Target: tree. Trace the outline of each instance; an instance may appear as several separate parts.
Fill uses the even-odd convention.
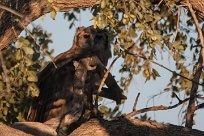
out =
[[[78,10],[69,11],[74,8],[85,8],[92,7],[94,25],[100,28],[106,27],[113,35],[112,41],[114,45],[114,55],[123,59],[124,63],[121,67],[120,72],[125,73],[127,77],[121,77],[121,85],[128,91],[128,87],[135,75],[142,73],[146,80],[155,80],[160,76],[158,71],[154,68],[153,64],[160,66],[168,71],[172,72],[172,77],[165,91],[172,91],[172,97],[178,99],[178,104],[171,106],[157,106],[145,108],[137,111],[136,107],[139,95],[136,100],[133,112],[126,115],[126,118],[130,118],[138,114],[149,111],[164,110],[171,109],[188,102],[188,106],[185,110],[185,126],[190,129],[193,127],[193,119],[195,111],[204,107],[202,92],[198,94],[198,86],[203,90],[203,83],[204,74],[202,73],[204,53],[203,23],[204,13],[204,2],[201,0],[185,0],[181,1],[177,0],[143,0],[139,1],[135,0],[101,0],[99,3],[94,0],[86,0],[88,1],[78,0],[67,1],[59,0],[24,0],[20,1],[5,0],[1,0],[0,11],[0,45],[3,55],[0,55],[2,67],[2,82],[3,90],[7,90],[10,95],[12,86],[8,83],[11,77],[10,72],[12,68],[15,67],[22,58],[25,62],[25,67],[30,71],[26,73],[21,70],[23,77],[27,79],[22,85],[34,89],[30,92],[37,92],[35,85],[35,76],[37,72],[42,64],[35,62],[41,59],[39,48],[35,50],[36,46],[46,43],[41,53],[47,54],[51,54],[47,46],[50,41],[47,34],[37,31],[36,37],[34,29],[31,33],[25,28],[31,22],[46,13],[50,12],[53,19],[58,11],[66,11],[69,21],[73,21],[76,19],[74,15]],[[158,49],[163,53],[172,55],[173,63],[175,62],[176,70],[172,70],[157,62],[156,59],[160,53]],[[12,102],[8,101],[12,98],[4,96],[5,100],[2,104],[5,110],[2,111],[3,115],[7,115],[7,112]],[[16,52],[16,57],[9,57],[11,61],[7,61],[11,64],[4,64],[6,58],[4,54],[8,55],[11,52]],[[28,32],[28,37],[16,38],[24,28]],[[183,90],[188,97],[182,100],[176,95]],[[10,116],[3,116],[5,122],[12,122],[17,120],[9,121]],[[38,58],[35,60],[32,59],[38,51]],[[30,58],[18,57],[18,53]],[[14,117],[17,117],[18,111],[9,111],[15,113]],[[11,45],[16,40],[17,48]],[[186,62],[189,54],[192,59]],[[17,100],[19,94],[14,92]],[[36,63],[31,63],[27,60],[32,60]],[[192,35],[192,30],[197,32]],[[35,93],[28,96],[38,95]],[[5,50],[9,46],[10,50]],[[45,40],[41,40],[42,36]]]

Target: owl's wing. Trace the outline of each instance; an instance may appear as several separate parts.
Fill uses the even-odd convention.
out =
[[[55,67],[53,63],[50,62],[38,75],[38,85],[40,92],[39,96],[33,99],[32,105],[29,112],[28,119],[30,121],[36,121],[41,122],[45,121],[45,118],[46,108],[52,100],[57,98],[51,98],[55,95],[53,94],[58,94],[59,92],[63,90],[64,83],[68,81],[65,80],[66,77],[73,75],[71,72],[73,71],[72,63],[71,62],[79,56],[81,55],[75,55],[75,54],[74,50],[69,50],[65,52],[60,54],[56,57],[55,56],[54,63],[56,64],[57,68]],[[67,71],[67,69],[71,69],[69,70]],[[65,81],[62,81],[60,80],[64,80]],[[66,73],[66,72],[68,72],[70,73]]]
[[[58,99],[62,96],[72,95],[70,92],[70,90],[73,85],[72,80],[74,77],[75,70],[73,64],[73,60],[78,60],[84,57],[91,55],[91,52],[83,50],[77,49],[72,49],[60,54],[54,58],[54,61],[55,65],[54,64],[50,62],[38,75],[38,85],[40,92],[39,96],[35,98],[34,99],[28,115],[28,121],[33,121],[44,122],[46,119],[46,112],[49,112],[49,109],[47,109],[47,105],[49,107],[58,97]],[[66,94],[62,94],[66,92],[68,93]],[[56,64],[57,68],[55,67]],[[68,90],[65,89],[69,88],[68,89]]]

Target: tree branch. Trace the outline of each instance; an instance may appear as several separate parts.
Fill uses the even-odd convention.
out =
[[[140,94],[139,92],[135,100],[135,102],[133,107],[133,111],[136,111],[136,107],[139,99]]]
[[[173,43],[176,39],[178,32],[179,24],[181,11],[181,7],[179,5],[178,7],[178,11],[177,22],[175,34],[173,41]]]
[[[203,103],[201,104],[200,104],[196,106],[196,110],[203,108],[204,108],[204,103]]]
[[[139,114],[151,111],[166,110],[175,108],[184,103],[188,101],[190,98],[187,98],[183,100],[178,102],[178,103],[172,106],[162,106],[164,105],[158,106],[154,106],[146,108],[145,108],[131,112],[126,115],[125,114],[125,118],[130,118],[138,114]]]
[[[3,9],[21,18],[25,17],[21,14],[12,9],[7,7],[0,4],[0,9]]]
[[[95,100],[95,106],[98,107],[98,96],[101,91],[104,84],[109,74],[111,69],[116,61],[119,57],[118,55],[112,62],[111,64],[105,73],[101,81],[99,88],[98,88]]]

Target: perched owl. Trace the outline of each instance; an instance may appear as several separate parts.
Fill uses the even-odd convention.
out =
[[[44,122],[49,125],[55,129],[65,126],[69,125],[77,121],[82,115],[87,104],[84,103],[92,103],[91,96],[97,88],[99,83],[103,77],[108,60],[111,56],[111,51],[107,33],[105,30],[95,29],[91,26],[89,27],[79,27],[76,31],[74,38],[73,45],[70,50],[60,54],[54,60],[55,65],[56,63],[57,68],[52,64],[54,63],[50,63],[38,74],[38,86],[40,90],[39,96],[33,100],[33,102],[28,118],[29,122],[30,121]],[[100,94],[103,96],[115,100],[118,104],[122,99],[126,99],[113,77],[112,77],[110,73],[105,83],[109,87],[104,89]]]

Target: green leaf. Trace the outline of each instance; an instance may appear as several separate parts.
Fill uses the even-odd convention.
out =
[[[9,108],[5,107],[3,109],[3,115],[7,115],[8,111],[8,109]]]
[[[21,60],[22,56],[21,57],[21,52],[22,51],[18,50],[17,51],[15,54],[16,60]]]
[[[37,82],[38,79],[35,72],[33,71],[29,71],[27,72],[28,76],[27,80],[31,82]]]
[[[39,96],[39,90],[37,86],[35,85],[37,84],[32,83],[30,85],[29,83],[28,89],[31,94],[32,97],[36,97]]]
[[[98,102],[100,102],[104,99],[102,97],[98,97]]]
[[[106,1],[104,0],[102,0],[101,5],[101,7],[102,9],[106,7]]]
[[[143,76],[146,78],[150,76],[149,70],[147,69],[146,68],[143,72]]]
[[[34,52],[32,48],[30,47],[22,47],[22,48],[26,54],[30,55],[34,54]]]
[[[108,113],[109,112],[109,108],[106,106],[103,105],[99,107],[100,112],[104,113]]]
[[[158,72],[154,69],[152,69],[153,74],[158,77],[161,77]]]
[[[50,14],[50,16],[54,21],[57,13],[55,10],[52,10]]]
[[[129,33],[132,38],[135,38],[137,35],[134,28],[130,27],[129,29]]]
[[[20,48],[25,47],[30,45],[30,42],[26,39],[23,37],[22,37],[18,38],[19,39],[15,42],[17,43],[15,44],[17,48]]]
[[[29,58],[26,56],[24,56],[24,61],[25,59],[26,66],[30,66],[33,65],[33,61]]]

